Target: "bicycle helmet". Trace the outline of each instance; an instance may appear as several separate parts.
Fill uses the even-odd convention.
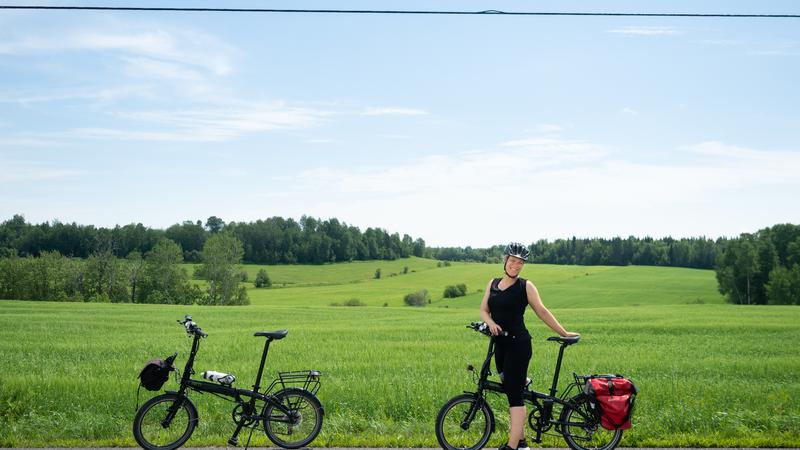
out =
[[[505,256],[513,256],[522,259],[523,261],[527,261],[530,254],[530,252],[528,248],[522,244],[517,242],[510,242],[506,247],[504,252]]]

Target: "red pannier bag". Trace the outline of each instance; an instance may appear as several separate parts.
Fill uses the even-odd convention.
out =
[[[585,393],[596,400],[596,405],[601,421],[601,427],[611,430],[631,428],[631,419],[634,407],[634,401],[638,391],[634,383],[630,380],[620,375],[593,375],[586,380]]]

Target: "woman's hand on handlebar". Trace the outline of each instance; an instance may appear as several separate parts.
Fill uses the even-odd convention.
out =
[[[493,336],[497,336],[504,332],[503,331],[502,329],[497,323],[493,322],[492,322],[487,323],[487,324],[491,333]]]

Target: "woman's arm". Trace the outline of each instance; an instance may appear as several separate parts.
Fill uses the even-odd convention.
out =
[[[558,334],[563,337],[578,336],[578,333],[570,332],[566,331],[565,329],[545,306],[542,302],[538,291],[532,282],[528,280],[526,286],[527,299],[530,306],[539,318],[549,327]]]
[[[492,280],[490,280],[486,288],[484,296],[481,303],[480,310],[480,316],[482,320],[488,325],[491,333],[495,336],[499,335],[502,331],[501,327],[492,320],[488,305],[488,301],[490,293],[491,288]]]

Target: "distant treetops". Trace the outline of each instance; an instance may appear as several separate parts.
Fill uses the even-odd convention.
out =
[[[743,233],[739,238],[728,241],[718,256],[716,263],[716,273],[720,291],[726,296],[729,302],[737,304],[800,304],[800,226],[791,224],[781,224],[763,229],[755,233]]]
[[[379,228],[368,228],[363,232],[336,219],[322,220],[304,216],[298,221],[276,217],[250,222],[225,222],[215,216],[208,217],[204,226],[202,221],[185,221],[163,230],[146,227],[139,223],[106,228],[89,225],[67,224],[56,221],[29,225],[20,214],[0,224],[0,255],[38,256],[47,251],[56,251],[65,256],[87,258],[92,254],[109,251],[122,259],[135,250],[145,255],[163,238],[167,238],[179,245],[185,262],[199,262],[202,249],[209,238],[223,231],[233,235],[243,243],[243,262],[259,264],[317,264],[358,260],[390,260],[412,256],[423,256],[426,248],[423,239],[414,239],[408,235],[391,234]]]
[[[162,292],[139,282],[138,266],[151,267],[157,255],[163,260],[205,263],[204,269],[211,286],[202,301],[213,303],[246,303],[246,293],[234,287],[234,281],[212,278],[230,270],[209,266],[209,247],[225,253],[230,261],[261,264],[317,264],[358,260],[386,260],[414,256],[439,259],[445,261],[500,262],[503,245],[479,249],[469,247],[426,247],[425,240],[376,228],[360,229],[335,219],[322,220],[305,216],[298,221],[276,217],[250,222],[225,222],[214,215],[205,221],[186,221],[163,230],[146,227],[139,223],[107,228],[90,225],[66,224],[56,221],[30,225],[20,214],[12,218],[0,224],[0,262],[10,258],[47,256],[51,266],[60,257],[85,259],[88,267],[106,268],[120,266],[111,257],[126,261],[124,265],[133,267],[126,295],[133,301],[149,292]],[[800,225],[780,224],[753,233],[745,233],[736,238],[635,238],[575,238],[537,241],[529,245],[532,263],[591,265],[649,265],[715,269],[720,290],[732,304],[800,304]],[[93,280],[98,274],[87,273],[81,276],[83,297],[107,297],[112,300],[123,297],[118,278]],[[168,294],[184,301],[200,301],[196,289],[181,280],[185,287]],[[12,267],[6,262],[0,268],[0,278],[8,278]],[[66,263],[60,273],[72,273],[79,269],[72,263]],[[269,283],[263,276],[256,282],[265,287]],[[46,283],[35,289],[45,289]],[[93,282],[97,288],[87,288]],[[155,300],[162,294],[152,294]],[[182,278],[173,274],[172,280]],[[22,264],[40,264],[30,261]]]

